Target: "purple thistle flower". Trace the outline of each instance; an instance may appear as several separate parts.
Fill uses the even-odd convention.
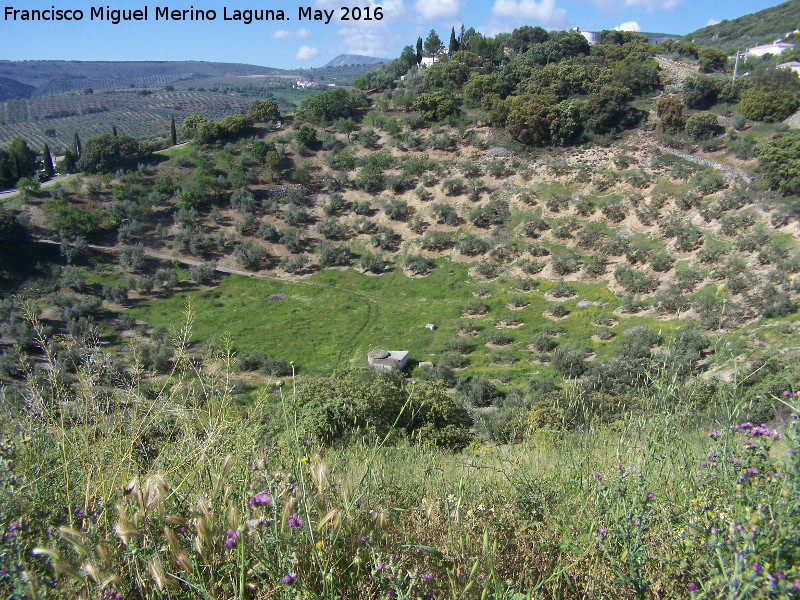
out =
[[[752,565],[753,570],[757,572],[760,571],[761,567],[760,563],[756,562],[755,561]]]
[[[294,573],[290,573],[283,577],[283,583],[287,585],[293,585],[296,578],[296,574]]]
[[[687,586],[687,588],[691,591],[697,590],[696,589],[697,585],[693,583],[689,583]]]
[[[634,525],[637,527],[639,527],[641,524],[640,520],[638,519],[637,518],[634,522]]]
[[[650,499],[654,498],[655,494],[652,492],[648,492],[647,494],[647,498]]]
[[[268,504],[271,500],[270,496],[268,495],[267,490],[262,490],[253,496],[250,500],[250,504],[254,506],[259,505]]]
[[[787,390],[783,392],[783,395],[786,397],[788,397],[792,395],[790,391],[788,390]]]
[[[288,521],[288,526],[291,527],[301,527],[303,526],[303,522],[302,520],[297,513],[293,513],[290,517]]]
[[[601,536],[606,534],[607,532],[608,531],[604,528],[602,527],[598,529],[598,532]]]
[[[596,480],[600,480],[601,479],[601,475],[598,473],[599,474],[595,474],[595,478]]]

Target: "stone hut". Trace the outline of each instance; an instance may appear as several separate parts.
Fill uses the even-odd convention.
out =
[[[389,370],[402,370],[407,366],[408,351],[390,351],[379,349],[369,351],[367,357],[368,363],[371,368]]]

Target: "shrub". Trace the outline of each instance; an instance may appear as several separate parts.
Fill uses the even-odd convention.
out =
[[[466,303],[463,309],[463,313],[470,315],[480,315],[484,314],[488,311],[488,307],[481,302],[478,298],[473,298]]]
[[[720,134],[725,131],[715,114],[708,112],[701,112],[693,115],[687,119],[685,128],[688,135],[697,140],[705,140]]]
[[[588,367],[586,360],[586,356],[588,352],[586,346],[576,345],[570,346],[561,346],[552,354],[551,363],[554,368],[562,377],[569,378],[574,378],[579,377],[585,373]]]
[[[273,241],[277,240],[278,236],[278,232],[274,226],[270,224],[265,222],[261,222],[257,230],[257,237],[264,240],[269,241]]]
[[[383,273],[388,265],[381,254],[373,254],[368,251],[361,255],[360,264],[361,268],[367,271],[377,274]]]
[[[466,191],[466,187],[463,179],[454,177],[445,180],[442,185],[443,189],[448,196],[455,196],[462,195]]]
[[[462,222],[455,208],[448,204],[444,203],[433,203],[430,208],[433,215],[437,217],[437,223],[444,224],[451,226],[456,226]]]
[[[607,271],[608,265],[608,260],[602,255],[596,254],[591,256],[584,262],[584,271],[591,276],[598,276],[603,274]]]
[[[501,274],[502,270],[501,266],[489,260],[479,260],[474,266],[476,273],[485,278],[490,279],[496,278]]]
[[[615,269],[614,275],[617,283],[627,291],[633,293],[647,293],[655,290],[658,286],[658,282],[655,277],[643,272],[634,269],[628,265],[622,264]]]
[[[789,89],[767,90],[754,86],[743,92],[739,106],[739,109],[744,116],[753,120],[773,122],[782,121],[796,112],[799,102],[794,91]]]
[[[558,281],[549,291],[550,295],[555,298],[568,298],[577,295],[577,290],[568,284],[562,281]]]
[[[346,245],[338,245],[324,239],[317,247],[320,255],[319,264],[324,267],[335,266],[348,266],[350,263],[350,247]]]
[[[416,274],[428,274],[433,267],[433,263],[420,254],[413,254],[407,256],[404,262],[405,268]]]
[[[578,271],[582,263],[579,255],[573,251],[570,250],[553,256],[551,262],[553,270],[559,275],[567,275]]]
[[[675,263],[675,259],[665,252],[659,252],[651,257],[650,261],[650,265],[653,270],[657,272],[665,272],[670,270]]]
[[[496,199],[490,201],[483,205],[477,207],[470,212],[470,220],[478,227],[487,228],[493,225],[502,225],[510,216],[510,208],[507,201],[500,199]]]
[[[252,270],[256,270],[260,268],[263,261],[268,255],[267,251],[263,247],[248,240],[234,246],[234,255],[237,260],[245,269]]]
[[[449,233],[433,230],[425,233],[420,242],[421,247],[428,250],[437,251],[445,250],[453,245],[453,235]]]
[[[540,332],[533,336],[531,340],[531,345],[536,351],[544,353],[545,352],[550,352],[557,347],[557,342],[544,332]]]
[[[216,262],[209,262],[194,266],[190,269],[189,278],[197,283],[202,284],[212,280],[216,272]]]
[[[279,264],[280,268],[281,268],[288,273],[298,273],[303,271],[309,262],[308,256],[304,254],[298,255],[288,255],[282,258]]]
[[[561,318],[566,316],[570,314],[570,312],[564,304],[560,302],[551,302],[548,306],[548,312],[553,316],[557,318]]]

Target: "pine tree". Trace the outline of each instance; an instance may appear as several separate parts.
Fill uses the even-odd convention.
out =
[[[422,61],[422,56],[423,42],[421,37],[418,37],[418,39],[416,43],[416,65],[420,65]]]
[[[177,132],[174,117],[175,116],[171,117],[170,128],[170,134],[171,142],[173,146],[177,144]]]
[[[451,34],[449,42],[448,51],[451,55],[459,50],[459,44],[456,38],[454,27],[451,27]]]
[[[76,157],[80,158],[82,147],[81,149],[81,144],[79,136],[77,132],[74,133],[73,144],[73,150],[76,156]]]
[[[52,177],[54,174],[54,168],[51,153],[49,147],[46,142],[43,147],[42,154],[42,158],[43,168],[44,174],[48,177]]]
[[[112,133],[113,137],[117,137],[117,129],[115,124],[113,125],[112,126]]]

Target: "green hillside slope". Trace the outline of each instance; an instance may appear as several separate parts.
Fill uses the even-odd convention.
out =
[[[790,0],[776,6],[742,16],[733,20],[724,20],[718,24],[705,27],[684,36],[684,41],[693,41],[698,44],[719,48],[731,53],[735,52],[737,48],[746,48],[773,41],[800,27],[800,0]]]

